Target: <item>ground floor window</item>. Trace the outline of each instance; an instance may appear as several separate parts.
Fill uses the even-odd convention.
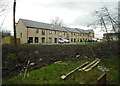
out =
[[[71,38],[71,42],[73,42],[73,38]]]
[[[52,39],[53,38],[49,37],[49,42],[52,43]]]
[[[57,43],[57,38],[55,38],[54,41],[54,43]]]
[[[42,37],[42,43],[45,43],[45,37]]]
[[[38,37],[35,37],[34,42],[37,43],[38,43],[39,39],[38,41]]]
[[[83,37],[83,43],[85,41]]]
[[[76,39],[74,37],[74,42],[76,42]]]
[[[82,39],[80,39],[80,42],[82,42]]]
[[[28,42],[29,43],[33,43],[33,37],[29,37]]]
[[[78,37],[77,42],[79,42],[79,38]]]

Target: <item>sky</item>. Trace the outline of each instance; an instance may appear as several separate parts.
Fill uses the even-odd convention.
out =
[[[95,11],[100,9],[101,7],[106,6],[108,7],[111,13],[115,13],[118,11],[116,10],[118,7],[118,1],[120,0],[16,0],[17,1],[16,6],[16,21],[17,23],[20,18],[25,19],[27,19],[42,22],[47,23],[51,23],[51,19],[56,19],[54,18],[59,17],[64,23],[64,25],[72,28],[89,29],[94,29],[96,38],[97,37],[102,37],[102,34],[100,34],[104,32],[100,31],[98,30],[100,29],[95,29],[92,27],[86,27],[90,24],[92,24],[96,22],[98,18],[94,13]],[[4,20],[2,27],[4,30],[8,30],[12,32],[13,34],[13,24],[12,20],[13,20],[12,14],[13,10],[13,2],[14,0],[4,0],[4,4],[8,3],[8,7],[5,9],[7,9],[0,18],[0,25]]]

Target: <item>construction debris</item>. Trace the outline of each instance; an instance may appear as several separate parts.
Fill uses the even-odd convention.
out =
[[[71,71],[65,75],[62,75],[61,78],[62,79],[64,80],[65,79],[71,74],[80,68],[88,64],[88,62],[85,62],[85,63]]]
[[[28,68],[30,61],[29,59],[25,68],[24,74],[24,78],[25,78]]]
[[[109,69],[106,68],[102,66],[97,66],[98,69],[104,72],[109,72]]]
[[[54,62],[54,64],[63,62],[61,61],[58,61]]]
[[[30,62],[30,66],[36,65],[35,64],[33,61],[31,64]]]
[[[98,59],[98,61],[87,69],[85,69],[85,71],[89,71],[97,65],[100,61],[100,59]]]
[[[99,59],[97,57],[96,60],[95,60],[84,67],[78,70],[81,71],[82,71],[86,69],[87,69],[93,65],[95,66],[92,67],[97,66],[93,64],[95,64]],[[91,67],[89,70],[92,69]],[[88,70],[86,70],[86,71],[87,71]]]
[[[96,66],[97,66],[97,65],[100,61],[99,57],[98,59],[97,57],[95,60],[88,64],[88,62],[86,62],[80,66],[71,71],[65,75],[63,75],[62,74],[61,79],[63,79],[63,80],[67,78],[67,76],[68,76],[74,72],[79,69],[79,71],[86,71],[86,72],[91,70],[92,69]]]

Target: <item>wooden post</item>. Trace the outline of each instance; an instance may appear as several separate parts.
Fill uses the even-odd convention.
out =
[[[17,44],[16,33],[16,29],[15,20],[15,16],[16,4],[16,0],[14,0],[13,9],[13,23],[14,35],[14,41],[16,53],[17,60],[18,58],[18,49]]]
[[[106,73],[103,73],[97,80],[97,86],[106,86],[107,82],[106,78],[106,76],[107,78]]]

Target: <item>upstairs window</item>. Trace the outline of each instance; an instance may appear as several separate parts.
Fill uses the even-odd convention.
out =
[[[76,35],[74,32],[74,37]]]
[[[53,31],[49,30],[49,34],[52,34],[52,32]]]
[[[60,36],[62,36],[62,32],[60,32]]]
[[[64,37],[66,33],[64,31]]]
[[[36,32],[37,34],[39,31],[39,29],[37,29]]]
[[[20,33],[20,37],[22,37],[22,33]]]
[[[73,33],[71,33],[71,37],[73,37]]]
[[[42,35],[45,35],[45,30],[42,30]]]
[[[55,36],[57,34],[56,30],[55,32],[54,30]]]

